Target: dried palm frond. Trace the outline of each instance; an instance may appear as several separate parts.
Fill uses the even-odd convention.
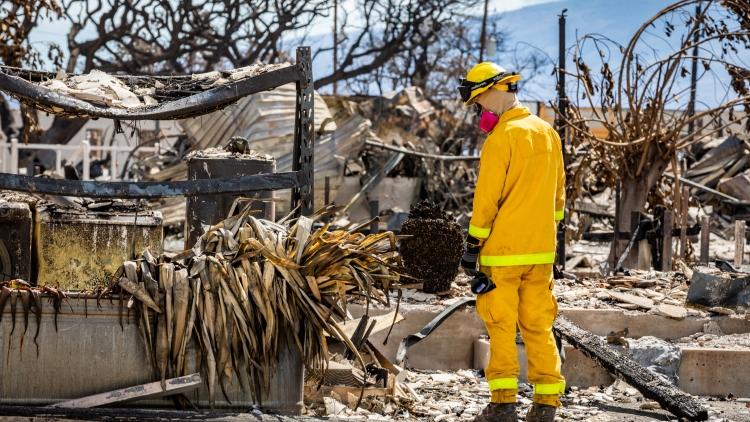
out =
[[[393,232],[367,235],[345,230],[328,231],[328,224],[313,231],[313,222],[338,210],[335,206],[324,207],[311,216],[280,224],[252,217],[248,204],[239,213],[212,227],[202,235],[194,247],[172,258],[162,257],[156,266],[146,250],[140,263],[126,262],[118,273],[122,275],[112,288],[133,293],[140,314],[139,327],[145,342],[149,364],[163,381],[166,375],[183,376],[189,373],[184,355],[187,343],[192,339],[202,352],[202,368],[208,380],[210,404],[213,408],[217,382],[224,391],[225,382],[243,370],[249,375],[254,399],[260,402],[270,389],[270,380],[275,370],[279,336],[290,334],[308,371],[326,370],[328,364],[327,335],[346,344],[364,369],[364,362],[351,340],[338,324],[347,319],[346,304],[348,296],[356,296],[388,304],[388,289],[398,288],[400,261]],[[157,311],[155,327],[149,326],[148,310]],[[157,272],[153,266],[164,267]]]

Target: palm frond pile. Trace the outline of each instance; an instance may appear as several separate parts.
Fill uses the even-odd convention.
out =
[[[170,259],[163,256],[158,261],[146,250],[139,260],[125,262],[118,271],[112,289],[132,296],[131,303],[136,307],[140,331],[145,342],[147,358],[155,376],[164,382],[168,375],[182,376],[190,373],[185,355],[186,345],[193,340],[200,352],[201,369],[208,379],[209,403],[214,406],[217,382],[222,386],[242,369],[248,372],[254,400],[260,401],[269,389],[271,377],[274,372],[280,336],[290,334],[308,370],[326,368],[329,357],[325,334],[346,344],[364,368],[364,362],[349,338],[338,324],[347,319],[346,298],[354,295],[387,304],[389,289],[398,288],[400,261],[396,248],[396,236],[389,232],[371,236],[355,232],[368,224],[328,232],[328,224],[313,231],[313,222],[336,211],[336,206],[324,207],[310,217],[301,217],[295,221],[276,223],[252,217],[249,203],[243,210],[207,230],[193,248]]]

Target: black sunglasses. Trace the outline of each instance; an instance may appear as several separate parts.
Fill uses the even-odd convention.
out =
[[[457,88],[464,103],[468,101],[471,97],[471,93],[475,90],[481,88],[493,85],[499,81],[507,77],[515,75],[515,72],[511,72],[509,73],[502,73],[497,75],[493,77],[480,82],[472,82],[468,81],[464,78],[461,78],[460,82],[460,86]]]

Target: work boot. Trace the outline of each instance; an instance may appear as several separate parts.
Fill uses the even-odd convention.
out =
[[[489,403],[483,410],[474,420],[474,422],[518,422],[518,419],[516,411],[516,403]]]
[[[550,405],[542,404],[534,402],[531,409],[529,411],[526,416],[526,422],[554,422],[556,413],[557,407]]]

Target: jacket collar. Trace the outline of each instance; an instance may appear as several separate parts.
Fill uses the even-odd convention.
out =
[[[523,117],[531,114],[529,109],[526,107],[517,107],[519,108],[514,108],[507,111],[501,115],[497,124],[499,125],[509,121],[516,118]]]

